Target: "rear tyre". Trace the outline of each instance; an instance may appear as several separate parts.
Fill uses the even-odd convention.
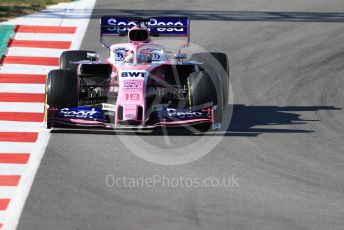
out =
[[[229,82],[229,59],[227,53],[211,52],[207,53],[205,52],[203,53],[196,53],[191,56],[191,60],[196,61],[204,63],[200,65],[199,64],[200,70],[208,72],[209,75],[216,75],[220,78],[222,83],[223,97],[223,101],[224,105],[228,104]]]
[[[95,54],[97,53],[93,51],[79,50],[72,50],[70,51],[65,51],[61,54],[60,59],[60,69],[73,71],[76,75],[77,72],[78,64],[74,64],[71,62],[75,62],[85,60],[96,61],[89,57],[89,53]]]
[[[189,92],[189,103],[191,107],[199,106],[201,108],[206,104],[212,102],[213,106],[216,106],[214,117],[214,123],[222,123],[224,107],[223,95],[223,91],[217,89],[222,89],[222,84],[221,80],[215,75],[210,75],[205,71],[201,71],[197,72],[194,72],[190,74],[188,78]],[[209,125],[205,125],[207,129],[211,127]],[[200,127],[200,125],[197,126]],[[209,106],[204,106],[207,107]]]

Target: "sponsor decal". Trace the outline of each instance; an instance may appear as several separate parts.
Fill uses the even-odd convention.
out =
[[[143,81],[139,80],[125,80],[123,83],[123,88],[130,89],[139,89],[137,88],[141,89],[143,86]]]
[[[161,55],[157,53],[152,53],[152,61],[160,61],[161,57]]]
[[[126,53],[124,50],[116,50],[114,54],[115,58],[115,61],[123,61]]]
[[[133,114],[126,114],[125,117],[129,119],[134,119],[135,117],[135,115]]]
[[[129,101],[136,101],[140,100],[140,94],[133,93],[129,94],[127,93],[125,94],[124,95],[124,100]]]
[[[187,27],[188,25],[188,17],[155,17],[150,19],[148,23],[148,27],[149,31],[153,32],[157,32],[161,35],[172,35],[176,36],[181,35],[187,35],[188,31]],[[127,32],[131,27],[136,26],[136,23],[131,21],[129,22],[128,18],[124,17],[116,17],[106,16],[101,18],[101,34],[117,34],[121,32]]]
[[[154,50],[151,52],[152,56],[152,61],[160,61],[162,60],[162,56],[163,52],[162,50]]]
[[[185,26],[181,21],[171,22],[173,21],[165,21],[159,20],[155,18],[151,18],[149,22],[148,21],[148,26],[164,27],[166,28],[157,28],[156,30],[159,32],[165,32],[165,31],[170,32],[177,31],[175,32],[180,32],[184,31],[184,28],[173,28],[175,27],[182,26],[180,27]],[[127,26],[134,26],[138,25],[134,22],[130,22],[120,21],[118,19],[114,18],[110,18],[107,20],[107,24],[109,25],[116,26],[123,26],[123,28],[119,27],[108,28],[108,32],[109,31],[119,30],[121,32],[126,31],[128,30]]]
[[[122,71],[120,76],[123,78],[144,78],[146,76],[146,72],[144,71]]]
[[[172,108],[168,108],[167,111],[168,118],[169,117],[173,117],[182,118],[180,119],[185,118],[196,118],[204,116],[202,112],[198,112],[194,111],[194,112],[176,111],[178,110]]]
[[[110,104],[102,103],[102,110],[107,111],[111,111],[115,112],[116,110],[116,106],[112,104]]]
[[[166,32],[164,31],[171,32],[175,31],[178,32],[183,32],[184,30],[184,28],[174,28],[172,27],[185,26],[187,24],[184,24],[180,21],[166,21],[170,19],[166,18],[168,19],[165,21],[161,21],[163,20],[157,21],[159,20],[155,18],[151,18],[148,24],[148,26],[155,26],[159,27],[159,26],[163,27],[167,27],[167,28],[158,28],[157,29],[158,32]],[[171,27],[173,28],[168,28],[169,27]]]
[[[64,117],[71,118],[86,118],[93,119],[95,114],[97,114],[98,111],[94,108],[93,108],[90,110],[71,110],[68,108],[63,108],[65,109],[61,109],[60,113],[62,113]]]

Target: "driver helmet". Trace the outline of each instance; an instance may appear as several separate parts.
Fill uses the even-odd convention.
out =
[[[149,32],[147,28],[145,27],[138,27],[136,26],[129,30],[128,37],[130,42],[149,42]]]

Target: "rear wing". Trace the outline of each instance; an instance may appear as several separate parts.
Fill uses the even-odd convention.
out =
[[[181,47],[188,47],[190,40],[190,22],[189,18],[185,17],[163,17],[141,18],[120,17],[114,16],[102,16],[100,22],[100,41],[105,47],[109,48],[111,46],[105,42],[103,38],[105,36],[122,36],[127,34],[128,30],[139,23],[145,25],[149,30],[151,35],[157,36],[176,37],[186,37],[186,43]]]

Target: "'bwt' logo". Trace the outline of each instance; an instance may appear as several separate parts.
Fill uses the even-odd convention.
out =
[[[130,71],[132,72],[123,72],[121,73],[121,77],[136,77],[136,78],[140,77],[144,78],[145,76],[145,72],[136,72]]]

